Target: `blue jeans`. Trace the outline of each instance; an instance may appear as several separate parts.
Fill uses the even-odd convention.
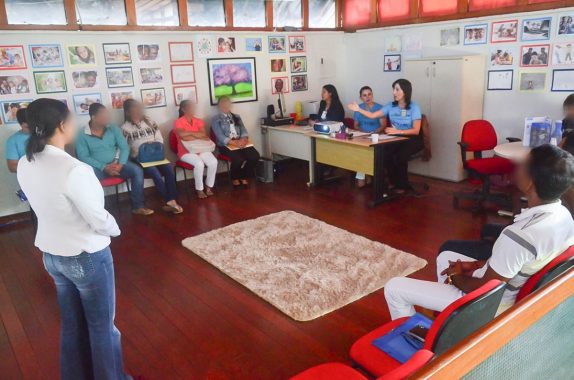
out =
[[[93,253],[84,252],[78,256],[66,257],[43,253],[43,260],[46,269],[55,282],[61,317],[60,378],[64,380],[109,380],[132,379],[124,371],[123,365],[120,333],[114,324],[115,310],[115,289],[113,260],[110,248],[108,247],[101,251]]]
[[[174,173],[174,168],[172,164],[165,164],[163,165],[154,166],[143,169],[144,174],[152,179],[158,192],[160,193],[166,202],[176,200],[177,196],[176,185],[176,181]]]
[[[120,173],[120,177],[130,181],[131,189],[131,197],[132,209],[138,209],[144,207],[144,177],[142,168],[137,164],[129,161],[124,164]],[[93,168],[98,179],[103,179],[110,176],[108,174],[98,169]]]

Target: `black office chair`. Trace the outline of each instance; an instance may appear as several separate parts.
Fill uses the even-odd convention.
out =
[[[430,145],[430,126],[428,122],[428,119],[424,113],[421,120],[421,128],[419,133],[419,137],[422,137],[424,142],[424,146],[422,150],[412,155],[409,160],[410,161],[418,160],[419,159],[423,161],[429,161],[432,157]],[[409,182],[409,193],[415,197],[421,197],[423,193],[428,191],[431,187],[425,182]]]

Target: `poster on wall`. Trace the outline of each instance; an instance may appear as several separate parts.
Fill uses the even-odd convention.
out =
[[[151,67],[149,68],[139,68],[140,72],[141,84],[144,85],[162,83],[164,79],[163,67]]]
[[[573,65],[572,54],[572,47],[574,42],[568,42],[566,43],[560,43],[554,44],[552,52],[553,59],[552,64],[555,65]]]
[[[65,77],[65,73],[62,69],[57,71],[44,71],[40,72],[36,71],[33,73],[36,87],[36,92],[39,94],[55,93],[67,91],[67,86]]]
[[[508,20],[502,21],[492,22],[491,27],[491,43],[512,42],[517,41],[518,27],[518,20]]]
[[[169,53],[171,62],[194,62],[193,49],[193,42],[169,42]]]
[[[551,91],[564,92],[574,92],[574,69],[554,69],[553,72]]]
[[[165,107],[167,104],[165,90],[164,88],[154,88],[152,89],[141,89],[141,98],[145,108],[152,108]]]
[[[545,90],[546,86],[546,72],[520,72],[520,80],[519,87],[520,91],[529,92],[540,92]]]
[[[548,66],[550,47],[549,43],[544,45],[526,45],[521,47],[521,58],[520,67],[539,67]]]
[[[402,40],[401,36],[388,36],[390,37],[385,37],[384,41],[385,45],[385,52],[392,53],[401,52],[402,48]]]
[[[37,44],[35,45],[29,45],[30,55],[32,59],[32,68],[46,68],[63,67],[64,65],[61,47],[59,44]]]
[[[303,73],[307,72],[307,57],[305,56],[297,56],[293,57],[290,57],[290,69],[291,73]]]
[[[219,97],[224,96],[229,96],[234,103],[258,101],[258,97],[256,73],[256,65],[254,56],[246,58],[233,58],[207,59],[210,96],[211,105],[216,105]]]
[[[307,91],[308,89],[308,84],[307,75],[292,75],[291,80],[291,90],[294,92]]]
[[[195,104],[198,102],[197,91],[196,85],[191,85],[189,86],[174,86],[173,89],[174,97],[176,106],[180,106],[181,102],[184,100],[189,100]]]
[[[87,94],[79,94],[73,96],[73,104],[76,115],[88,115],[89,107],[92,103],[102,103],[101,97],[101,93],[91,93]]]
[[[130,48],[129,43],[104,43],[103,48],[105,64],[128,64],[132,63]]]
[[[493,91],[494,90],[512,90],[513,86],[513,76],[514,70],[511,69],[507,70],[489,70],[488,75],[487,90]]]
[[[213,44],[211,39],[207,37],[199,37],[196,41],[196,43],[198,55],[203,57],[210,56],[213,52]]]
[[[96,88],[100,87],[99,81],[98,74],[97,70],[78,70],[72,72],[72,79],[73,85],[75,89]]]
[[[548,40],[550,37],[551,23],[552,17],[543,17],[539,18],[524,19],[522,22],[521,40],[525,41]]]
[[[129,91],[124,91],[110,92],[110,100],[112,108],[113,109],[118,110],[122,110],[124,102],[129,99],[135,99],[135,94],[133,90],[127,90]]]
[[[26,99],[24,100],[9,100],[0,102],[2,114],[2,117],[4,124],[17,124],[17,111],[20,109],[25,108],[34,100],[30,99]]]
[[[112,67],[106,68],[106,73],[108,88],[132,87],[134,84],[132,68],[127,66],[125,67]]]
[[[466,25],[464,28],[464,45],[469,45],[486,44],[487,40],[488,32],[488,24],[474,24],[472,25]]]
[[[95,66],[97,62],[95,54],[95,45],[67,45],[66,49],[70,66]]]
[[[159,44],[139,44],[136,46],[138,61],[143,62],[150,63],[157,62],[161,61],[160,48]]]
[[[513,47],[496,47],[491,50],[490,57],[490,66],[509,66],[513,65],[516,55],[516,49]]]
[[[287,52],[286,47],[287,45],[285,36],[268,36],[268,49],[269,53],[285,53]]]
[[[261,52],[263,49],[263,41],[261,37],[249,37],[245,39],[245,50],[249,52]]]
[[[2,45],[0,48],[0,70],[13,70],[26,69],[27,67],[26,60],[23,45],[9,46]]]
[[[273,73],[286,72],[287,63],[285,58],[281,58],[279,59],[272,59],[270,60],[270,64],[271,72]]]
[[[271,77],[272,85],[272,93],[273,95],[281,93],[289,93],[289,78],[287,77],[273,77],[272,79]]]
[[[306,52],[306,40],[305,36],[290,36],[288,37],[289,41],[289,53],[302,53]]]
[[[384,55],[384,72],[397,72],[401,71],[401,55],[397,54],[398,55]]]
[[[559,16],[558,36],[570,35],[574,34],[574,25],[573,21],[574,17],[574,14],[564,14]]]
[[[194,64],[184,64],[180,65],[171,65],[171,70],[172,84],[188,84],[195,83],[196,79],[195,78],[195,73]]]
[[[217,52],[220,53],[232,53],[236,52],[236,47],[235,38],[233,37],[225,37],[221,36],[217,38]]]
[[[460,44],[460,28],[458,27],[454,27],[456,28],[442,29],[440,31],[440,46],[456,46]]]
[[[29,81],[27,77],[23,75],[13,74],[15,75],[0,75],[0,95],[26,94],[30,93],[30,88]]]

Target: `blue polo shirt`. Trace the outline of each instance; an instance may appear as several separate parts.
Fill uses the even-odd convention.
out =
[[[380,128],[380,118],[375,119],[371,119],[365,116],[358,112],[355,112],[353,119],[359,123],[360,129],[365,132],[373,132],[379,128]],[[358,106],[362,109],[371,112],[375,112],[380,110],[384,107],[381,104],[375,103],[371,109],[368,109],[366,104],[363,103]]]
[[[26,154],[26,149],[27,143],[31,135],[22,131],[18,131],[11,136],[6,140],[5,148],[5,152],[6,160],[18,160]]]
[[[413,121],[422,119],[422,114],[419,106],[415,102],[411,102],[409,109],[401,109],[398,104],[394,106],[392,102],[386,104],[383,108],[383,112],[385,116],[388,116],[392,125],[394,125],[397,129],[402,130],[407,130],[413,128]]]

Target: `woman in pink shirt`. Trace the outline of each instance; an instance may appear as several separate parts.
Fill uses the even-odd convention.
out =
[[[214,195],[213,188],[217,171],[218,162],[212,152],[194,153],[189,152],[181,141],[190,141],[198,139],[205,140],[209,140],[209,136],[206,133],[203,120],[194,117],[194,108],[193,103],[188,100],[183,100],[180,105],[179,114],[180,117],[175,121],[174,132],[178,138],[178,156],[180,160],[193,165],[194,169],[193,171],[196,191],[199,198],[202,199]],[[203,176],[205,167],[207,167],[207,174],[204,188]]]

